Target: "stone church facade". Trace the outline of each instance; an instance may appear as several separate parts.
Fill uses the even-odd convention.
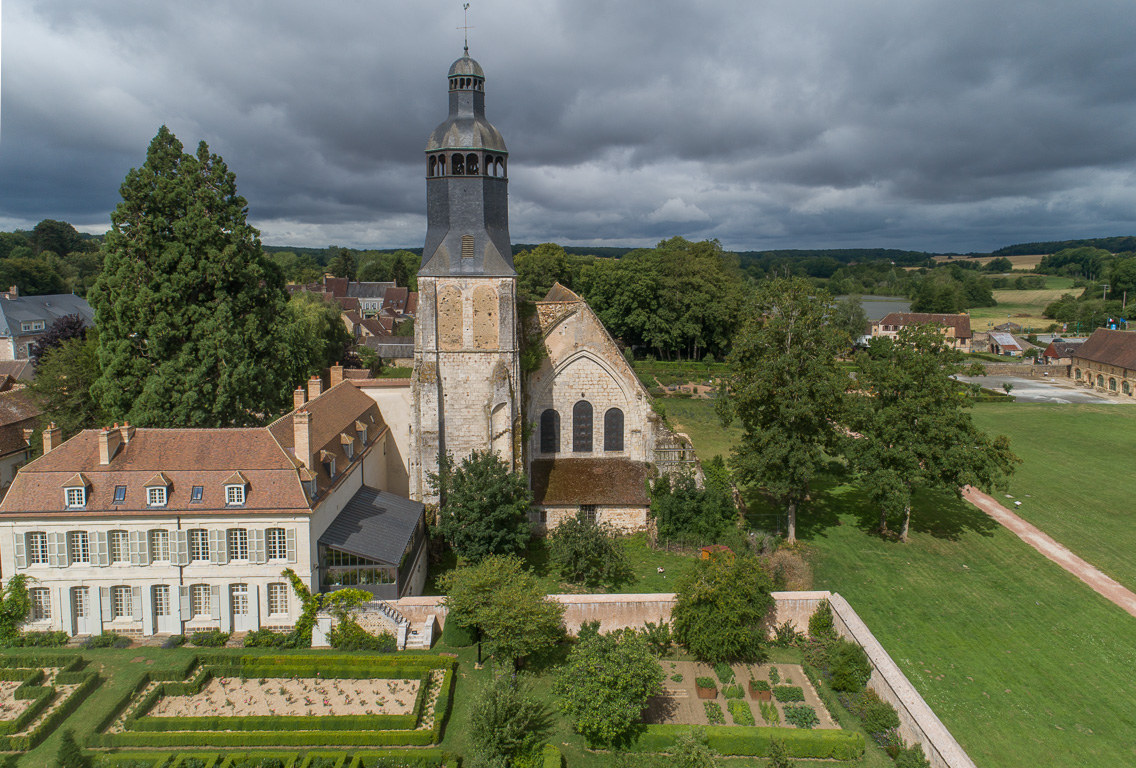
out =
[[[449,116],[431,134],[426,149],[428,229],[418,278],[419,306],[415,330],[415,362],[410,388],[408,476],[412,498],[428,502],[438,501],[428,477],[438,471],[439,457],[448,453],[457,463],[475,450],[493,449],[517,471],[528,471],[537,507],[531,519],[538,525],[551,526],[579,510],[630,532],[647,527],[647,485],[659,445],[677,442],[651,408],[650,397],[602,323],[582,298],[558,284],[537,307],[537,318],[547,355],[540,369],[521,381],[516,279],[508,228],[507,176],[508,152],[502,136],[484,117],[484,71],[466,52],[449,70]]]

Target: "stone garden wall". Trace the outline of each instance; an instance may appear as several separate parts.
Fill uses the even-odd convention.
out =
[[[774,592],[775,613],[770,626],[790,621],[799,632],[807,633],[809,618],[823,598],[830,601],[838,634],[863,647],[872,665],[872,673],[868,686],[894,706],[900,717],[900,733],[908,743],[921,743],[932,768],[976,768],[974,763],[922,698],[843,596],[825,591],[806,592]],[[570,633],[575,634],[583,622],[599,620],[603,632],[625,627],[641,627],[644,623],[669,621],[676,595],[661,593],[657,594],[599,595],[549,595],[565,606],[565,623]],[[414,597],[392,602],[412,624],[423,620],[429,615],[435,615],[439,623],[444,625],[445,610],[440,597]]]

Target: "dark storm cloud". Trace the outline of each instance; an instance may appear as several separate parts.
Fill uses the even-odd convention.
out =
[[[471,8],[471,52],[487,70],[487,109],[511,148],[511,225],[514,241],[643,244],[679,233],[740,248],[880,245],[945,250],[988,249],[1015,241],[1132,233],[1136,196],[1136,50],[1130,45],[1136,18],[1124,2],[855,2],[511,2],[487,0]],[[461,52],[460,3],[332,2],[159,3],[137,0],[9,0],[4,4],[0,128],[0,225],[30,225],[42,218],[61,218],[94,230],[105,227],[126,170],[143,162],[147,143],[164,122],[192,149],[201,138],[226,159],[268,243],[392,246],[420,244],[425,232],[422,146],[446,111],[445,68]]]

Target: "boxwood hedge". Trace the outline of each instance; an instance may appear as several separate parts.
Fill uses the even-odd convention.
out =
[[[792,757],[803,758],[851,760],[863,755],[865,747],[862,733],[837,730],[819,730],[805,731],[789,728],[767,727],[759,728],[735,726],[707,726],[705,730],[710,748],[725,756],[767,756],[772,739],[783,741]],[[631,749],[642,752],[663,752],[673,747],[680,733],[690,730],[688,725],[648,725]]]

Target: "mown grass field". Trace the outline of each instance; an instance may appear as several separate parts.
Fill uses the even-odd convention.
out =
[[[1066,765],[1106,768],[1136,764],[1136,692],[1129,671],[1136,662],[1136,621],[970,506],[949,495],[921,496],[914,512],[911,542],[902,546],[869,533],[878,520],[863,492],[849,485],[838,474],[816,488],[813,502],[799,514],[800,533],[814,566],[814,586],[844,595],[978,765],[1008,768]],[[1036,442],[1064,446],[1063,420],[1077,418],[1077,407],[1051,415],[1031,413],[1032,406],[1006,405],[981,406],[975,412],[983,428],[1014,434],[1040,415]],[[1105,491],[1102,500],[1116,499],[1124,483],[1123,448],[1116,447],[1112,467],[1083,480],[1076,476],[1081,462],[1048,461],[1021,445],[1025,461],[1017,483],[1048,473],[1067,481],[1071,498],[1079,498],[1082,485],[1112,474],[1114,492]],[[690,401],[684,424],[700,452],[700,436],[719,430],[709,402]],[[751,508],[760,513],[764,502],[751,492]],[[1123,431],[1126,420],[1107,432]],[[1070,514],[1069,527],[1075,527],[1078,516]],[[721,437],[710,450],[720,450]]]
[[[1014,269],[1022,270],[1035,268],[1040,262],[1044,258],[1044,254],[1034,254],[1030,255],[1015,255],[1006,257],[1012,264]],[[984,265],[999,257],[993,256],[988,256],[969,259],[953,259],[956,261],[964,261],[969,262],[974,261]],[[945,256],[939,256],[934,258],[938,262],[946,262],[951,261]]]
[[[1024,460],[1010,481],[1008,492],[1023,503],[1017,513],[1129,588],[1136,590],[1136,513],[1132,500],[1132,480],[1128,460],[1136,451],[1136,408],[1108,405],[984,404],[973,409],[973,420],[985,430],[1009,435],[1013,451]]]

